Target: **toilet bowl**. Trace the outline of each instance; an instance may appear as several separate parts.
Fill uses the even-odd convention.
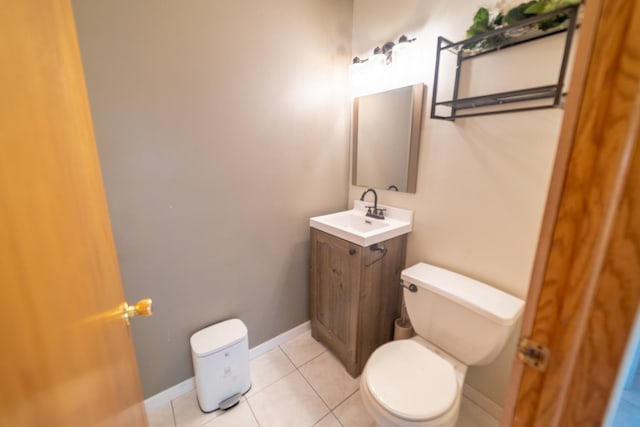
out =
[[[419,263],[403,271],[402,278],[407,310],[417,336],[411,339],[387,343],[375,350],[367,362],[361,377],[361,395],[365,408],[381,427],[453,427],[457,421],[460,405],[463,384],[468,365],[486,365],[494,360],[504,346],[522,312],[524,305],[523,301],[485,284],[450,271],[423,263]]]
[[[369,360],[361,376],[361,396],[365,407],[380,427],[444,427],[456,425],[461,397],[461,391],[466,371],[466,366],[441,352],[419,337],[410,339],[390,342],[377,349]]]

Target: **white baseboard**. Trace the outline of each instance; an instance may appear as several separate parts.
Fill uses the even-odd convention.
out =
[[[463,395],[473,402],[478,406],[491,415],[491,416],[499,421],[502,419],[503,408],[498,404],[493,401],[477,390],[467,384],[463,384]]]
[[[194,377],[192,377],[148,398],[144,400],[145,409],[149,411],[161,406],[182,395],[194,389],[195,387]]]
[[[161,406],[182,395],[191,391],[195,388],[194,376],[144,400],[145,409],[149,411]],[[249,350],[249,358],[253,359],[271,350],[305,332],[310,330],[310,321],[307,321],[277,336],[254,347]]]
[[[310,330],[310,321],[307,321],[277,336],[254,347],[249,350],[249,358],[253,359],[271,350],[305,332]]]

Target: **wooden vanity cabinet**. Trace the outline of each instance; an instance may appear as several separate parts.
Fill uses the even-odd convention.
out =
[[[400,316],[401,298],[400,274],[405,265],[407,234],[381,242],[376,246],[386,248],[386,255],[367,247],[362,247],[311,227],[310,268],[310,311],[312,336],[330,349],[345,366],[347,371],[355,378],[359,375],[372,352],[381,345],[393,339],[393,321]]]

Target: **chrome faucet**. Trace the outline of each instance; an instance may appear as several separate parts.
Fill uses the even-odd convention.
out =
[[[384,211],[387,209],[382,208],[378,208],[377,204],[378,198],[377,193],[374,189],[370,188],[363,192],[361,196],[360,201],[364,201],[364,199],[367,193],[372,192],[374,196],[374,206],[367,206],[367,211],[366,216],[378,219],[384,219]]]

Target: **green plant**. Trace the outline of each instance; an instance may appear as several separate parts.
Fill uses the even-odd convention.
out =
[[[524,19],[543,14],[568,6],[581,4],[582,0],[533,0],[528,2],[524,2],[507,11],[504,15],[501,12],[493,13],[488,9],[484,7],[480,7],[476,12],[474,16],[472,25],[467,29],[466,36],[471,37],[493,30],[502,26],[516,23]],[[553,17],[543,21],[538,24],[539,29],[545,31],[561,24],[568,18],[567,14],[561,13]],[[479,47],[485,48],[495,46],[500,42],[499,38],[494,36],[480,42],[464,44],[463,49],[469,49]]]
[[[539,2],[534,0],[527,3],[523,3],[515,7],[508,11],[504,18],[504,22],[507,24],[512,24],[535,15],[538,13],[533,13],[529,11],[532,7],[536,6]]]
[[[488,9],[484,7],[480,7],[477,11],[473,19],[473,24],[469,28],[466,33],[467,37],[470,37],[495,29],[495,24],[490,22],[490,15]]]
[[[551,12],[557,9],[568,6],[573,5],[577,5],[581,3],[581,0],[537,0],[539,1],[534,1],[530,4],[525,12],[532,15],[537,15],[546,13]]]
[[[472,26],[466,32],[467,37],[471,37],[495,29],[502,24],[503,18],[502,14],[498,13],[492,20],[489,10],[481,6],[475,14]],[[481,41],[477,43],[468,43],[463,45],[463,49],[472,49],[476,47],[485,48],[496,46],[500,43],[501,39],[500,37],[494,36]]]
[[[538,15],[548,13],[561,8],[572,5],[577,5],[581,3],[581,0],[540,0],[533,2],[524,12],[534,15]],[[539,29],[545,31],[561,24],[568,19],[568,15],[563,13],[541,22],[537,25]]]

